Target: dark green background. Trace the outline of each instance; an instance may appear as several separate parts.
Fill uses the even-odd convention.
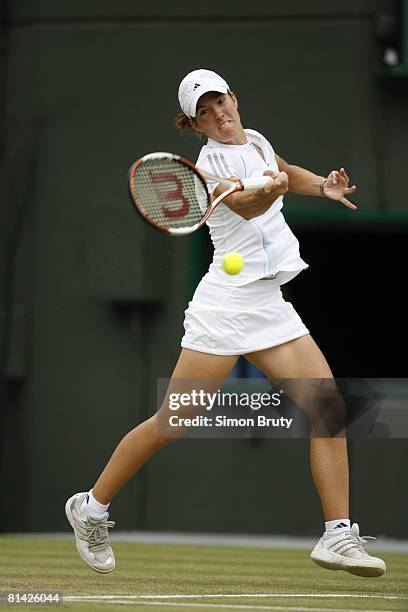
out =
[[[359,188],[354,200],[361,206],[356,214],[327,201],[288,196],[285,210],[311,268],[288,286],[288,292],[339,377],[406,377],[405,336],[404,290],[408,210],[406,188],[408,126],[406,80],[380,77],[382,44],[376,35],[376,15],[393,12],[398,3],[376,0],[332,2],[295,0],[279,5],[266,1],[142,3],[129,0],[15,0],[1,3],[2,41],[0,61],[1,159],[0,288],[1,408],[0,520],[4,531],[49,531],[65,529],[64,500],[74,492],[90,488],[122,435],[155,410],[155,379],[169,376],[178,356],[184,309],[210,257],[206,233],[179,239],[166,238],[143,224],[128,204],[125,179],[128,166],[144,153],[166,149],[195,159],[201,143],[193,137],[183,139],[173,130],[179,80],[191,69],[204,66],[222,73],[238,96],[243,123],[266,134],[281,157],[322,174],[344,165]],[[309,472],[307,441],[183,441],[163,449],[119,494],[111,511],[120,528],[312,534],[321,532],[321,513]],[[352,516],[367,531],[408,538],[406,474],[408,447],[406,440],[369,440],[350,443]]]

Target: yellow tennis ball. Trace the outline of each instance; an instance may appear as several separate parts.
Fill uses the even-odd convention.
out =
[[[241,272],[244,265],[243,259],[239,252],[229,252],[224,255],[223,260],[223,268],[225,272],[231,275],[235,275]]]

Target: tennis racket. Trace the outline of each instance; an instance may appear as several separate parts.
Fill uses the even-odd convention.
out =
[[[199,169],[191,162],[186,159],[174,154],[162,152],[146,154],[130,167],[128,175],[129,183],[129,192],[136,209],[142,216],[146,220],[157,229],[172,235],[183,235],[192,233],[202,227],[215,209],[222,201],[233,193],[249,189],[260,189],[271,179],[265,176],[238,180],[231,180],[209,174]],[[220,183],[227,185],[228,189],[214,199],[208,185],[208,181]]]

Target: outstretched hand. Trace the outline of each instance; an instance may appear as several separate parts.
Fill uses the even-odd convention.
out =
[[[333,170],[324,181],[322,194],[330,199],[338,201],[352,210],[357,210],[357,206],[344,196],[354,194],[357,188],[356,185],[349,187],[349,178],[344,168],[341,168],[340,171]]]

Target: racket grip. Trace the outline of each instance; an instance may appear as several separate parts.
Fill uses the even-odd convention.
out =
[[[240,181],[242,185],[244,190],[250,189],[250,190],[263,188],[270,179],[270,177],[266,176],[262,176],[258,177],[242,179]]]

